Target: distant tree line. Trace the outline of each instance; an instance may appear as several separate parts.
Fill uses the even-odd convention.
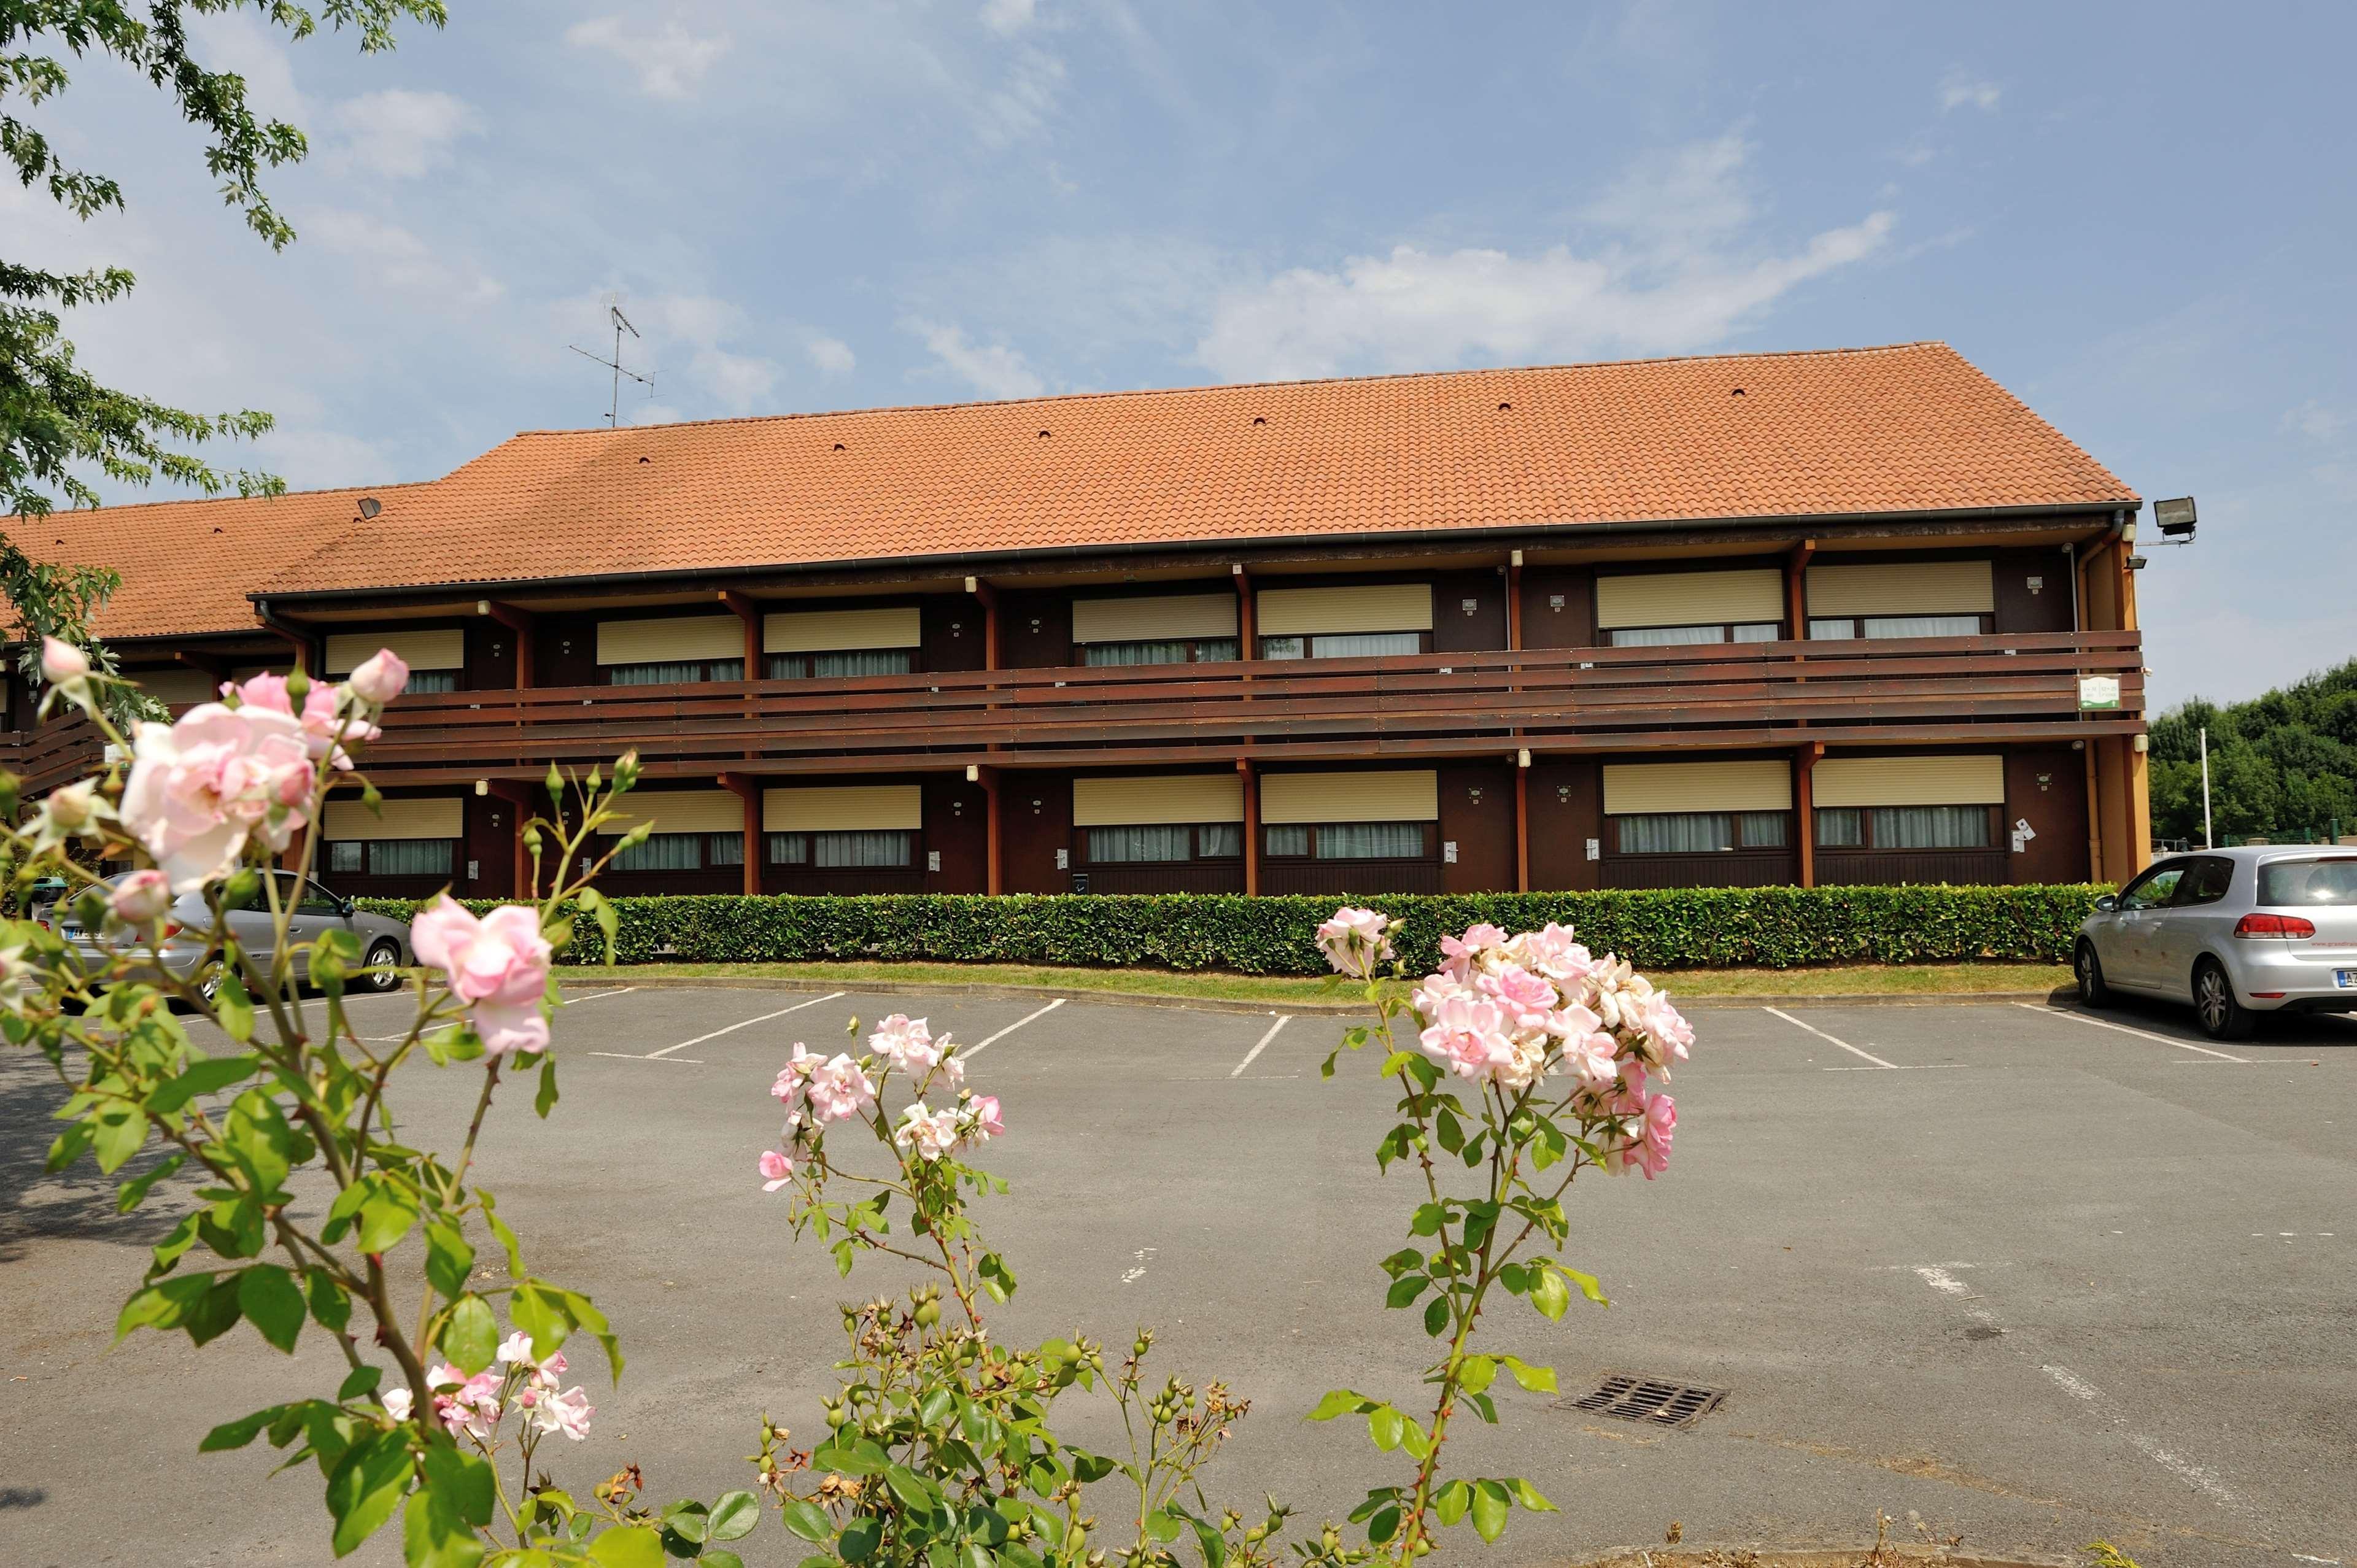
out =
[[[2219,841],[2260,837],[2281,841],[2323,840],[2333,834],[2357,834],[2357,659],[2246,702],[2222,706],[2196,697],[2169,711],[2150,725],[2149,785],[2154,834],[2158,839],[2201,843],[2203,829],[2199,734],[2207,726],[2213,828]]]

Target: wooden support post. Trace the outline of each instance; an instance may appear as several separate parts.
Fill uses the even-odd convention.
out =
[[[1815,541],[1804,538],[1794,545],[1785,560],[1788,635],[1789,639],[1799,640],[1806,638],[1806,573],[1815,547]]]
[[[963,580],[966,591],[976,598],[985,612],[984,630],[985,671],[996,671],[1001,668],[997,594],[992,585],[977,577],[969,576]]]
[[[514,780],[485,780],[480,795],[500,800],[516,813],[508,834],[511,851],[511,878],[509,897],[530,902],[536,890],[532,886],[533,861],[523,843],[523,826],[538,811],[538,787]]]
[[[1259,805],[1256,777],[1252,761],[1238,757],[1236,765],[1241,779],[1243,815],[1243,843],[1245,896],[1255,897],[1258,893],[1260,857]]]
[[[761,875],[763,842],[761,819],[762,793],[759,780],[738,773],[721,773],[718,783],[738,796],[742,809],[742,867],[741,892],[749,897],[761,894]]]
[[[1515,822],[1516,891],[1523,894],[1531,891],[1530,844],[1527,785],[1532,758],[1528,749],[1521,749],[1516,756],[1514,799]]]
[[[2082,743],[2084,763],[2090,878],[2098,883],[2111,880],[2104,865],[2099,768],[2097,755],[2098,741],[2091,736]]]
[[[764,659],[763,618],[759,607],[747,596],[737,590],[719,590],[717,596],[742,621],[744,680],[750,681],[760,680]]]
[[[986,893],[995,896],[1003,893],[1001,821],[1001,794],[996,769],[970,764],[967,769],[968,781],[979,784],[985,792],[985,831]]]
[[[1507,650],[1520,650],[1523,647],[1523,600],[1521,585],[1523,564],[1523,551],[1515,550],[1511,552],[1506,570]]]
[[[1254,589],[1247,569],[1240,563],[1232,565],[1232,578],[1238,596],[1239,658],[1247,660],[1257,659],[1256,620]]]
[[[1813,822],[1813,768],[1824,753],[1823,742],[1809,742],[1799,749],[1794,761],[1795,832],[1797,835],[1799,886],[1806,889],[1816,886]]]

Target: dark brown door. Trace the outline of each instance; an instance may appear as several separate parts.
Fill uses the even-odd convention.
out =
[[[2009,880],[2016,883],[2061,884],[2085,882],[2091,875],[2083,753],[2066,748],[2015,751],[2006,757],[2006,802],[2000,840],[2009,850],[2018,823],[2027,821],[2034,834],[2018,853],[2008,854]]]

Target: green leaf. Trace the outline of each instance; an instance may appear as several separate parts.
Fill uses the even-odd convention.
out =
[[[534,1101],[535,1112],[541,1119],[546,1119],[558,1103],[559,1098],[555,1058],[552,1055],[544,1058]]]
[[[212,1428],[200,1442],[198,1451],[207,1453],[233,1450],[247,1446],[260,1432],[278,1418],[290,1406],[281,1405],[268,1408]]]
[[[1525,1479],[1514,1477],[1504,1483],[1512,1488],[1520,1506],[1529,1511],[1557,1511],[1555,1506]]]
[[[1406,1421],[1401,1412],[1385,1403],[1368,1412],[1368,1421],[1371,1438],[1379,1451],[1388,1453],[1399,1445]]]
[[[388,1182],[380,1180],[371,1184],[359,1208],[359,1231],[357,1243],[361,1252],[382,1254],[396,1245],[407,1233],[420,1215],[415,1200],[406,1192]]]
[[[1433,1505],[1436,1517],[1442,1525],[1452,1527],[1463,1519],[1469,1504],[1472,1493],[1469,1484],[1461,1480],[1454,1480],[1444,1485],[1433,1497]]]
[[[1569,1293],[1559,1272],[1550,1268],[1544,1270],[1533,1286],[1529,1297],[1534,1308],[1550,1320],[1560,1320],[1568,1307]]]
[[[374,1392],[382,1381],[382,1369],[373,1365],[364,1365],[352,1369],[339,1387],[337,1397],[339,1402],[350,1401]]]
[[[662,1522],[666,1530],[686,1543],[700,1546],[707,1538],[710,1511],[699,1501],[689,1500],[673,1504],[663,1511]],[[694,1556],[692,1552],[678,1555]]]
[[[791,1533],[813,1543],[823,1543],[833,1536],[834,1527],[824,1511],[813,1503],[802,1498],[790,1498],[783,1506],[783,1523]]]
[[[422,1488],[409,1495],[404,1509],[404,1560],[408,1568],[473,1568],[484,1559],[487,1550],[477,1531],[466,1526],[434,1488]],[[533,1552],[545,1563],[545,1554]]]
[[[708,1568],[744,1568],[743,1559],[733,1551],[726,1548],[712,1548],[704,1552],[698,1560]]]
[[[466,1294],[476,1254],[457,1225],[445,1218],[429,1221],[424,1230],[426,1251],[425,1273],[429,1283],[447,1298],[454,1300]]]
[[[1494,1481],[1483,1480],[1474,1484],[1470,1507],[1471,1519],[1477,1532],[1485,1542],[1495,1542],[1502,1533],[1507,1521],[1510,1507],[1510,1498],[1505,1488]]]
[[[1446,1294],[1438,1294],[1428,1301],[1424,1313],[1424,1327],[1428,1336],[1437,1337],[1446,1331],[1450,1321],[1449,1300]]]
[[[239,1303],[243,1316],[276,1348],[292,1355],[307,1315],[304,1295],[286,1268],[262,1262],[245,1269],[239,1277]]]
[[[1609,1307],[1610,1304],[1596,1277],[1558,1264],[1554,1267],[1576,1286],[1587,1300],[1598,1305]]]
[[[358,1438],[335,1463],[327,1483],[327,1504],[336,1522],[330,1541],[336,1557],[346,1556],[389,1520],[407,1490],[412,1475],[412,1463],[404,1430],[370,1432]]]
[[[452,1305],[439,1338],[440,1349],[458,1369],[471,1376],[490,1367],[496,1354],[499,1337],[497,1323],[490,1306],[480,1296],[469,1293],[462,1294]]]
[[[118,1214],[127,1214],[143,1203],[155,1185],[175,1174],[185,1163],[187,1156],[182,1152],[173,1152],[143,1175],[124,1183],[118,1188],[116,1203]]]
[[[342,1288],[324,1268],[307,1269],[307,1291],[312,1318],[331,1332],[341,1332],[349,1324],[351,1308],[350,1300]]]
[[[743,1490],[735,1490],[723,1494],[715,1503],[711,1510],[708,1539],[715,1541],[735,1541],[749,1534],[757,1525],[760,1515],[760,1503],[752,1492]]]
[[[243,1044],[253,1038],[254,1014],[253,1004],[233,964],[224,961],[214,1000],[214,1008],[223,1031],[234,1040]]]
[[[1328,1421],[1347,1413],[1353,1413],[1369,1409],[1375,1402],[1353,1391],[1336,1390],[1327,1392],[1305,1419],[1315,1422]]]
[[[1386,1293],[1385,1304],[1388,1308],[1400,1309],[1412,1305],[1432,1283],[1427,1276],[1418,1274],[1401,1278],[1394,1282]]]
[[[1554,1393],[1557,1391],[1556,1379],[1552,1368],[1529,1364],[1513,1356],[1505,1356],[1501,1359],[1521,1387],[1528,1392]]]
[[[203,1058],[182,1073],[153,1090],[145,1101],[148,1111],[160,1114],[175,1112],[200,1095],[213,1093],[243,1080],[257,1071],[261,1059],[257,1054]]]
[[[845,1527],[837,1542],[837,1552],[844,1561],[849,1563],[862,1563],[874,1552],[880,1539],[880,1523],[871,1516],[856,1520]]]
[[[1375,1514],[1368,1524],[1368,1539],[1372,1544],[1381,1545],[1390,1541],[1397,1531],[1401,1520],[1402,1510],[1395,1505],[1383,1508]]]
[[[91,1112],[87,1123],[92,1130],[91,1143],[95,1160],[102,1173],[112,1174],[128,1161],[145,1143],[148,1132],[148,1118],[138,1107],[113,1101]]]
[[[454,1445],[437,1443],[427,1448],[423,1458],[426,1484],[443,1498],[456,1517],[468,1525],[479,1527],[490,1524],[496,1501],[496,1477],[490,1463]]]
[[[651,1527],[632,1525],[610,1528],[589,1542],[588,1558],[600,1568],[662,1568],[664,1553],[660,1531]]]

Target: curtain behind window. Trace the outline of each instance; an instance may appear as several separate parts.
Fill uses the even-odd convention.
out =
[[[1186,825],[1161,825],[1096,827],[1089,829],[1089,859],[1094,864],[1181,862],[1190,859],[1192,830]]]
[[[445,669],[441,670],[412,670],[404,687],[404,694],[420,694],[455,692],[457,688],[457,671]]]
[[[1991,842],[1988,810],[1983,806],[1950,806],[1875,808],[1872,814],[1873,843],[1877,849],[1947,849],[1988,847]]]
[[[1189,660],[1189,647],[1184,640],[1103,642],[1085,645],[1083,658],[1084,663],[1091,666],[1123,666],[1183,663]]]
[[[1614,628],[1610,634],[1611,645],[1618,647],[1647,647],[1719,643],[1727,640],[1724,628],[1717,626]]]
[[[690,833],[655,834],[640,844],[620,852],[612,863],[613,870],[629,872],[695,870],[702,869],[702,834]]]
[[[907,867],[911,862],[912,832],[907,830],[818,832],[813,835],[813,864],[821,868]]]
[[[450,874],[454,861],[452,840],[372,840],[369,856],[374,875],[425,875],[443,876]]]
[[[1682,854],[1719,852],[1734,847],[1734,822],[1729,813],[1666,813],[1619,817],[1619,847],[1621,854]]]
[[[1415,632],[1391,632],[1387,633],[1322,634],[1311,638],[1312,657],[1337,658],[1385,656],[1418,653],[1421,650],[1421,636]]]
[[[1976,615],[1864,618],[1864,636],[1870,639],[1892,639],[1980,635],[1981,620]]]
[[[1411,822],[1320,824],[1317,833],[1318,859],[1420,858],[1424,854],[1425,835],[1422,824]]]

